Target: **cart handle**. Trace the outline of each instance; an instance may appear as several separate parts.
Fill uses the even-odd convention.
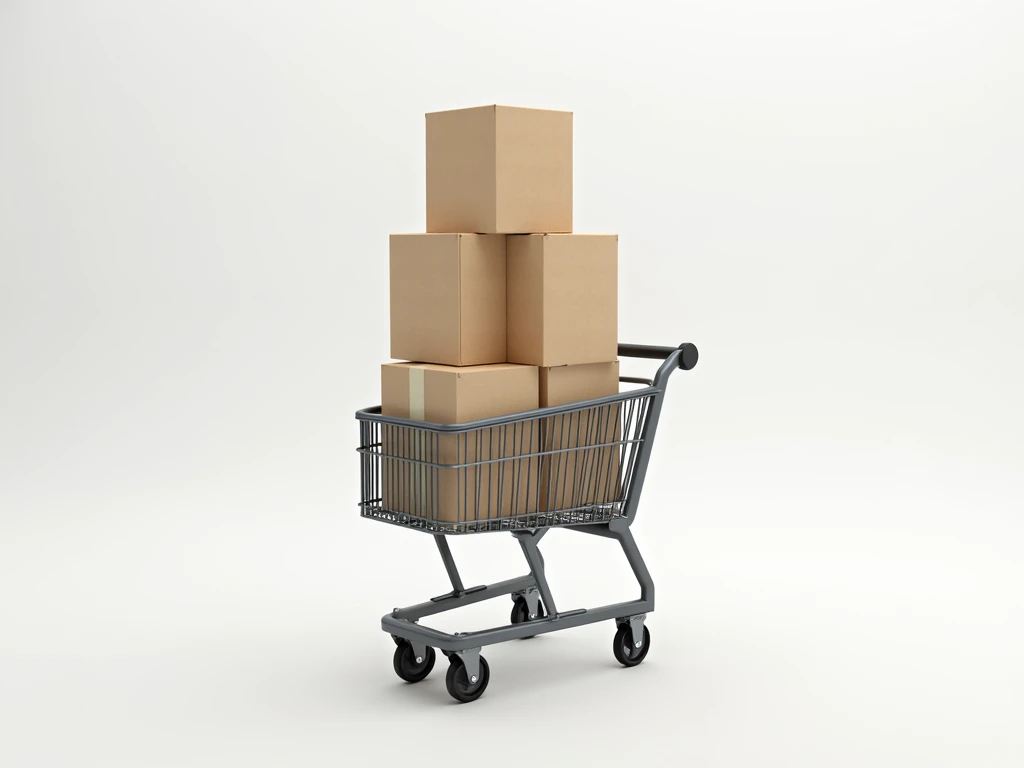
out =
[[[629,344],[618,344],[618,357],[626,357],[665,360],[679,350],[678,367],[683,370],[692,370],[698,362],[698,349],[693,343],[684,343],[676,347]]]

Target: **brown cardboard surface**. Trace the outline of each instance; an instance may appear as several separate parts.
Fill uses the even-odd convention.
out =
[[[540,449],[551,453],[542,457],[540,471],[540,510],[573,509],[599,503],[607,503],[619,500],[618,474],[620,450],[618,446],[587,448],[616,442],[621,436],[620,406],[615,404],[592,410],[544,419]],[[560,405],[612,395],[619,392],[619,362],[611,362],[543,368],[539,371],[540,399],[541,407]]]
[[[443,424],[456,424],[538,408],[539,388],[539,371],[533,366],[504,363],[487,365],[453,366],[424,363],[401,362],[382,364],[382,414]],[[423,373],[423,415],[412,413],[410,398],[410,372],[415,368]]]
[[[572,232],[572,191],[573,161],[571,112],[492,105],[490,106],[430,113],[426,114],[426,192],[428,232],[530,233],[532,232]]]
[[[539,368],[539,407],[555,406],[619,393],[619,362],[596,363]]]
[[[509,235],[506,248],[507,314],[507,359],[514,362],[548,367],[614,360],[617,355],[617,290],[618,236],[581,234]]]
[[[390,292],[391,356],[395,358],[453,365],[472,365],[506,361],[506,257],[504,236],[467,234],[401,234],[390,237]]]
[[[512,516],[537,509],[538,459],[517,457],[536,452],[540,441],[540,428],[527,426],[499,427],[455,435],[436,435],[402,427],[385,425],[382,430],[382,503],[386,509],[447,522],[467,521]],[[462,423],[537,408],[539,384],[536,367],[507,364],[460,367],[407,363],[394,363],[382,365],[382,414],[439,423]],[[435,468],[396,459],[413,458],[444,464],[458,464],[495,459],[503,460],[462,468]]]

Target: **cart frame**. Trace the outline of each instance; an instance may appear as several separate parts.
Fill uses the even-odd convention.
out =
[[[529,568],[529,574],[488,585],[465,587],[448,544],[447,535],[464,531],[431,530],[453,590],[420,604],[393,610],[381,618],[381,627],[399,645],[394,666],[402,678],[415,682],[399,670],[399,655],[404,651],[412,663],[427,667],[422,679],[433,665],[433,647],[442,651],[450,659],[448,690],[457,700],[472,701],[482,693],[490,674],[479,652],[485,646],[613,619],[619,628],[615,645],[625,647],[615,655],[624,665],[631,666],[643,660],[649,645],[649,631],[645,626],[646,616],[655,609],[655,586],[630,529],[636,516],[669,378],[676,369],[692,370],[698,360],[697,347],[688,343],[675,347],[619,344],[618,356],[664,360],[653,379],[621,377],[620,382],[644,385],[641,389],[614,396],[457,425],[424,425],[439,432],[495,427],[530,418],[544,418],[579,409],[614,404],[626,398],[647,397],[649,405],[629,472],[631,482],[613,519],[580,524],[551,522],[535,527],[506,527],[519,542]],[[619,543],[640,587],[639,599],[591,608],[559,611],[546,579],[544,561],[538,544],[552,527],[614,539]],[[473,632],[449,634],[418,624],[422,618],[505,595],[523,603],[523,621]],[[358,421],[423,428],[424,423],[381,415],[379,406],[356,412]],[[453,691],[452,672],[463,672],[468,685]],[[364,462],[363,484],[364,514],[368,495],[366,466]],[[361,447],[363,462],[378,460]]]

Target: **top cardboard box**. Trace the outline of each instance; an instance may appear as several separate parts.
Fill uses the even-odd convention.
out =
[[[508,234],[529,233],[567,233],[572,231],[572,112],[567,112],[492,105],[483,107],[431,113],[426,114],[426,180],[427,232]]]

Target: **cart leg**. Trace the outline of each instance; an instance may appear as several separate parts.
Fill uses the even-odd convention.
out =
[[[446,537],[443,535],[435,535],[434,537],[453,588],[452,596],[459,596],[465,592],[464,586],[450,550]]]
[[[641,600],[653,604],[654,600],[654,582],[641,555],[628,525],[620,525],[616,526],[610,525],[609,529],[615,539],[619,541],[629,564],[641,588]],[[642,638],[642,621],[640,627],[640,635]]]
[[[585,525],[568,527],[566,529],[613,539],[618,541],[641,588],[641,602],[650,605],[642,610],[653,611],[654,597],[655,592],[653,580],[640,553],[629,527],[629,520],[618,519],[603,525]]]
[[[536,544],[547,530],[543,529],[535,533],[519,533],[513,534],[519,541],[531,571],[531,575],[536,582],[541,598],[550,618],[557,618],[558,613],[546,579],[542,556]],[[534,612],[531,606],[531,614]]]

